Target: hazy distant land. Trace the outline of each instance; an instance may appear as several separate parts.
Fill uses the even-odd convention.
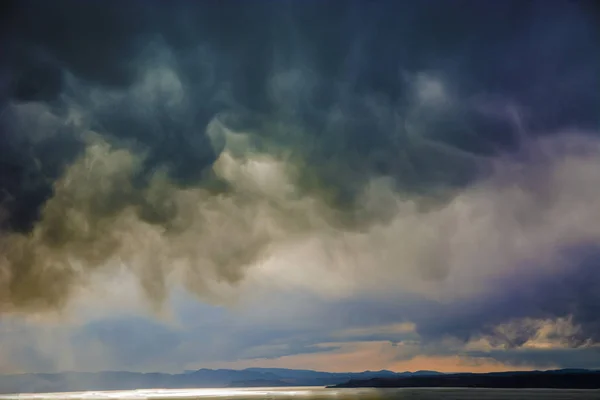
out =
[[[403,372],[399,373],[385,370],[379,371],[366,371],[358,373],[334,373],[309,370],[298,370],[275,368],[251,368],[243,370],[213,369],[203,369],[176,374],[154,373],[139,373],[112,371],[92,373],[78,372],[70,372],[50,374],[21,374],[0,376],[0,393],[35,393],[68,392],[147,389],[160,389],[217,388],[326,386],[338,388],[412,388],[416,387],[477,388],[544,388],[577,389],[600,389],[600,371],[580,370],[569,370],[514,372],[479,374],[445,374],[434,371]]]
[[[385,377],[390,378],[405,376],[440,374],[434,371],[424,371],[396,373],[391,371],[368,371],[357,373],[334,373],[309,370],[298,370],[275,368],[250,368],[245,370],[214,369],[201,369],[177,374],[155,373],[142,373],[111,371],[91,373],[83,372],[69,372],[50,374],[34,373],[0,376],[0,393],[39,393],[85,391],[145,389],[166,388],[175,389],[194,388],[261,387],[324,386],[340,384],[352,380],[379,378]]]

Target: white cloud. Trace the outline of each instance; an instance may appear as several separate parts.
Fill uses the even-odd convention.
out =
[[[397,292],[413,293],[446,300],[466,298],[504,289],[497,284],[510,277],[539,277],[552,275],[569,267],[569,263],[564,254],[570,247],[583,243],[600,245],[600,228],[594,223],[600,216],[596,201],[600,194],[600,141],[573,132],[529,143],[518,158],[499,158],[494,162],[494,171],[489,177],[451,195],[449,201],[425,207],[422,199],[396,192],[389,186],[379,184],[368,187],[365,193],[365,206],[383,214],[392,212],[392,217],[384,223],[372,226],[359,232],[317,231],[311,236],[302,236],[273,249],[270,256],[256,268],[249,268],[249,283],[264,280],[270,285],[280,282],[334,297],[350,296],[365,292],[386,295]],[[386,209],[376,208],[385,203]]]

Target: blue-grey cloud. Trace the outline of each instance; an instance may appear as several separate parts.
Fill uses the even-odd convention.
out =
[[[175,318],[176,322],[158,322],[152,318],[128,315],[100,318],[89,317],[92,321],[65,327],[50,321],[5,321],[2,330],[3,349],[11,349],[10,357],[3,351],[4,362],[9,362],[15,369],[44,372],[64,370],[117,370],[177,372],[187,368],[246,365],[258,362],[264,365],[286,358],[305,355],[334,354],[340,350],[348,351],[346,346],[391,343],[397,346],[389,348],[391,359],[400,362],[409,361],[416,357],[443,358],[459,355],[474,360],[497,360],[505,365],[544,368],[598,367],[598,348],[593,346],[569,347],[570,321],[566,330],[549,330],[540,337],[539,333],[550,321],[528,321],[511,324],[509,333],[511,337],[527,329],[537,342],[508,347],[500,331],[472,333],[470,340],[463,340],[454,333],[450,323],[446,332],[437,336],[423,336],[418,332],[422,319],[413,326],[405,321],[424,313],[438,319],[441,314],[431,304],[414,302],[402,305],[406,299],[393,299],[373,301],[358,299],[337,303],[317,301],[307,302],[303,307],[328,311],[311,313],[313,319],[298,323],[293,312],[286,316],[275,314],[265,319],[256,315],[275,308],[267,305],[258,308],[254,306],[233,312],[226,309],[202,305],[189,298],[184,302],[187,312],[180,308]],[[270,300],[292,304],[298,299],[274,298]],[[483,347],[476,342],[484,337],[492,344]],[[365,353],[366,364],[378,355]],[[395,315],[385,313],[385,308],[398,310]],[[348,369],[360,369],[362,365],[353,365]],[[366,319],[365,314],[378,317]]]
[[[527,349],[509,350],[498,350],[487,352],[466,352],[470,357],[478,357],[491,358],[510,365],[516,365],[537,366],[541,369],[546,368],[554,368],[558,366],[561,368],[580,368],[597,369],[600,365],[600,350],[597,348],[580,348],[574,349],[569,348],[565,349],[539,349],[531,350]]]
[[[181,339],[177,333],[162,324],[139,318],[130,318],[117,318],[106,321],[97,321],[91,322],[82,327],[70,338],[73,348],[73,354],[86,353],[88,349],[97,346],[103,349],[105,358],[111,361],[111,368],[118,366],[124,369],[136,368],[140,365],[152,363],[168,355],[175,350],[180,343]]]

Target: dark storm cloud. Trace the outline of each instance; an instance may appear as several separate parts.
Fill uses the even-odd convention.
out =
[[[524,365],[529,366],[534,365],[543,368],[551,368],[558,366],[561,368],[578,368],[597,369],[600,365],[600,349],[596,348],[578,348],[576,349],[543,349],[525,350],[521,349],[515,350],[500,350],[488,352],[467,352],[468,355],[474,357],[490,357],[501,362],[511,365]]]
[[[156,301],[164,299],[173,263],[192,263],[185,280],[195,292],[205,292],[211,281],[237,282],[243,277],[244,267],[262,258],[276,237],[303,234],[324,225],[335,230],[363,229],[390,216],[386,210],[363,210],[359,200],[366,184],[374,177],[391,176],[394,189],[403,194],[431,196],[437,203],[488,173],[493,157],[520,147],[524,131],[544,134],[568,127],[597,128],[599,61],[594,14],[584,14],[583,2],[382,2],[378,3],[325,1],[289,2],[21,1],[12,5],[3,32],[2,91],[0,129],[0,202],[3,256],[0,279],[0,309],[63,305],[72,288],[87,277],[83,272],[112,262],[139,264],[142,284]],[[533,299],[524,290],[498,302],[516,302],[498,307],[497,320],[484,321],[496,299],[464,307],[467,317],[440,318],[437,323],[419,322],[418,329],[425,335],[441,330],[470,332],[516,316],[573,316],[589,337],[595,313],[583,288],[598,280],[594,271],[589,278],[547,292],[541,285]],[[296,190],[277,192],[244,175],[257,156],[284,162]],[[250,139],[241,145],[227,141],[231,132],[245,132]],[[424,271],[424,275],[444,278],[444,271]],[[537,303],[542,298],[549,311],[538,311]],[[307,213],[307,199],[317,199]],[[310,222],[309,213],[323,222]]]
[[[26,1],[15,4],[5,39],[8,57],[3,69],[10,82],[8,97],[14,101],[44,100],[60,108],[60,97],[67,88],[65,73],[70,73],[94,86],[128,88],[148,65],[138,58],[160,39],[171,52],[175,67],[190,97],[182,109],[170,110],[162,102],[144,111],[135,104],[112,104],[96,116],[98,129],[121,138],[129,137],[149,147],[148,169],[167,164],[174,179],[197,182],[200,177],[191,175],[210,165],[216,157],[202,130],[218,112],[241,109],[290,118],[316,140],[309,156],[321,163],[332,157],[348,172],[391,172],[414,184],[427,184],[431,178],[450,179],[464,170],[440,174],[457,160],[431,162],[428,158],[439,155],[433,149],[423,150],[413,144],[389,110],[413,105],[403,76],[431,70],[464,88],[465,96],[489,95],[515,100],[531,114],[532,123],[552,127],[574,123],[583,126],[595,123],[598,97],[594,88],[598,63],[592,30],[576,6],[559,2],[504,2],[499,4],[426,2],[418,6],[411,3],[385,2],[376,8],[360,2],[290,2],[269,3],[211,2],[88,2],[68,1],[54,2]],[[476,153],[487,153],[515,143],[515,132],[507,123],[472,114],[474,110],[457,108],[439,113],[424,108],[428,121],[422,135],[449,147]],[[41,154],[45,145],[26,149],[33,157],[28,158],[17,148],[3,146],[16,160],[7,159],[6,167],[32,174],[34,158],[39,160],[52,181],[60,171],[60,162]],[[26,228],[50,190],[46,181],[44,191],[22,206],[23,220],[13,221],[16,227]],[[333,109],[340,109],[343,119],[328,133],[326,125]],[[61,159],[66,165],[77,147],[74,143],[62,150]],[[24,128],[17,129],[4,125],[10,136],[24,136]],[[398,163],[397,155],[405,153],[407,167]],[[223,91],[230,91],[224,100],[217,100]],[[205,46],[209,50],[198,55],[199,46]],[[293,79],[275,77],[289,72]],[[8,193],[21,192],[19,186]]]
[[[496,343],[511,348],[518,348],[538,333],[538,327],[526,324],[514,326],[509,335],[505,335],[494,330],[500,325],[516,320],[529,318],[541,320],[550,320],[572,317],[572,323],[579,328],[562,339],[566,340],[571,347],[583,346],[589,339],[597,343],[600,339],[598,335],[600,324],[598,306],[600,299],[595,289],[600,282],[598,274],[598,248],[577,247],[568,251],[567,268],[561,272],[544,277],[536,276],[523,276],[498,279],[495,288],[490,289],[488,294],[473,300],[428,306],[428,314],[417,314],[410,317],[417,325],[417,331],[426,340],[438,340],[445,336],[453,336],[466,342],[484,335],[490,335]]]

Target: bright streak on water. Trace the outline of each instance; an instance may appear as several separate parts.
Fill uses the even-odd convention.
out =
[[[310,398],[316,396],[320,398],[340,397],[341,392],[346,391],[356,394],[376,391],[372,389],[327,389],[320,387],[286,387],[284,388],[230,388],[174,389],[148,389],[113,391],[96,391],[57,393],[21,394],[4,396],[0,396],[0,400],[49,400],[53,399],[76,400],[137,399],[182,399],[211,398],[226,399],[263,398],[280,398],[291,397]]]
[[[71,400],[146,399],[150,400],[205,399],[232,400],[255,399],[285,399],[289,398],[310,399],[324,399],[407,400],[510,400],[516,399],[525,400],[596,400],[600,399],[600,390],[557,390],[535,389],[530,390],[504,389],[411,388],[397,389],[328,389],[320,387],[286,387],[284,388],[185,389],[151,389],[108,391],[99,391],[4,395],[0,395],[0,400]]]

